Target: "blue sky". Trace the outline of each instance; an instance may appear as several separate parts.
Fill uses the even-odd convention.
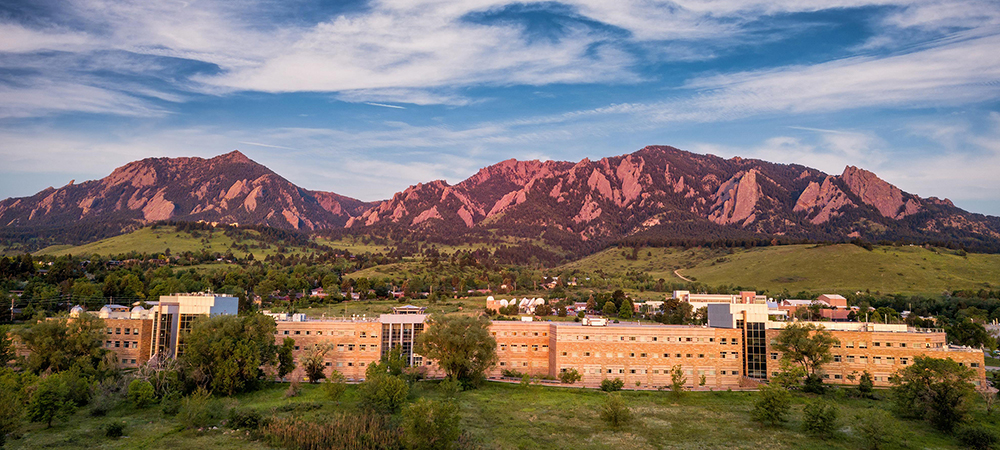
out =
[[[696,152],[799,163],[838,175],[847,164],[865,167],[910,193],[948,198],[967,210],[1000,216],[1000,7],[995,0],[933,0],[613,1],[391,0],[363,2],[253,1],[9,0],[0,5],[0,198],[30,195],[46,187],[103,177],[125,162],[152,156],[212,156],[237,149],[304,188],[331,191],[365,200],[385,199],[410,185],[439,178],[456,183],[484,166],[509,158],[576,160],[629,153],[647,145],[662,144]]]

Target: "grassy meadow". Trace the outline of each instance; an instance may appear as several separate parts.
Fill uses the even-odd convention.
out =
[[[637,260],[626,260],[621,249],[609,249],[566,265],[559,269],[578,269],[591,272],[601,269],[606,272],[645,271],[657,279],[680,281],[672,272],[678,268],[681,275],[709,285],[727,284],[751,287],[773,293],[787,290],[793,294],[800,291],[821,292],[848,292],[869,290],[873,292],[936,295],[946,290],[992,288],[1000,287],[1000,254],[962,254],[952,250],[905,246],[901,247],[877,246],[871,251],[849,244],[833,245],[795,245],[738,249],[718,249],[644,248],[639,251]]]
[[[667,392],[625,391],[623,395],[634,417],[632,422],[619,430],[611,429],[599,419],[598,409],[607,394],[595,390],[500,383],[491,382],[479,389],[459,393],[461,428],[485,449],[687,449],[856,449],[862,444],[851,428],[853,416],[868,408],[890,408],[889,402],[848,398],[835,392],[826,396],[836,401],[839,412],[838,432],[830,439],[816,438],[801,432],[802,408],[815,397],[805,394],[795,394],[790,421],[779,427],[767,427],[751,420],[749,412],[756,392],[690,392],[677,400]],[[8,449],[62,448],[123,449],[269,449],[263,442],[251,440],[245,431],[234,431],[220,425],[217,429],[183,430],[177,417],[164,415],[156,404],[138,411],[126,405],[114,409],[105,417],[90,417],[85,407],[66,420],[56,421],[50,430],[43,424],[26,424],[20,438],[8,441]],[[318,385],[304,385],[300,395],[288,399],[284,395],[287,385],[275,385],[260,391],[222,400],[225,407],[254,408],[267,417],[294,417],[320,421],[339,412],[360,411],[356,387],[350,386],[340,402],[327,401]],[[960,445],[954,438],[935,431],[926,423],[894,419],[892,424],[901,431],[901,448],[959,449]],[[411,391],[411,401],[418,397],[443,399],[434,382],[418,382]],[[112,421],[126,423],[125,437],[115,439],[104,437],[103,426]],[[976,422],[998,429],[997,416],[985,417],[977,404]]]

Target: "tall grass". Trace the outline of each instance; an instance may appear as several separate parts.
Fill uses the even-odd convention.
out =
[[[334,449],[353,450],[387,450],[400,448],[402,435],[399,428],[389,423],[384,416],[368,414],[353,414],[341,413],[319,422],[309,421],[296,418],[276,419],[269,421],[262,431],[263,440],[270,445],[299,450],[330,450]]]

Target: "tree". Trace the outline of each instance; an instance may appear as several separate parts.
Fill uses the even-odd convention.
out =
[[[609,318],[614,317],[617,311],[617,309],[612,301],[607,301],[604,305],[602,313],[604,317]]]
[[[346,378],[342,373],[334,369],[326,379],[323,384],[323,390],[329,399],[335,401],[339,401],[339,400],[347,390]]]
[[[405,401],[409,391],[407,383],[399,377],[383,374],[379,374],[368,378],[358,386],[358,390],[362,405],[376,412],[387,414],[393,413],[398,411]]]
[[[575,368],[571,368],[559,373],[559,379],[562,383],[567,384],[572,384],[582,379],[582,375]]]
[[[0,368],[5,367],[8,362],[15,358],[15,353],[13,343],[9,333],[9,327],[4,326],[0,326]]]
[[[770,381],[771,383],[787,389],[794,387],[798,387],[805,376],[805,370],[799,365],[794,364],[788,359],[783,358],[780,362],[780,367],[777,375],[773,376]]]
[[[859,380],[858,389],[859,392],[863,398],[872,398],[874,391],[874,380],[872,374],[865,370],[862,374]]]
[[[29,352],[26,362],[26,369],[38,374],[48,370],[55,372],[67,370],[75,365],[87,370],[96,370],[102,361],[107,350],[102,348],[105,326],[103,320],[90,314],[82,314],[78,317],[71,319],[62,318],[49,320],[42,320],[18,332],[21,341]]]
[[[597,304],[592,294],[591,296],[588,300],[586,306],[586,310],[589,311],[596,311],[597,309]]]
[[[552,315],[552,307],[547,304],[543,304],[535,307],[535,315],[542,317]]]
[[[955,344],[968,346],[976,348],[983,348],[996,349],[997,345],[996,340],[990,335],[982,324],[974,322],[969,319],[965,319],[952,326],[946,328],[947,335],[950,342]]]
[[[260,387],[263,381],[262,366],[274,364],[277,358],[277,347],[274,343],[275,323],[273,319],[260,313],[244,316],[223,315],[214,317],[204,317],[196,320],[189,334],[182,336],[183,354],[181,358],[188,372],[188,376],[200,386],[216,393],[229,395],[252,391]]]
[[[633,308],[632,303],[628,299],[624,299],[622,303],[618,313],[620,318],[624,319],[628,319],[632,318],[633,314]]]
[[[10,368],[0,367],[0,448],[4,446],[6,435],[15,433],[20,426],[24,403],[27,397],[27,387],[34,375],[15,372]]]
[[[485,317],[453,316],[431,316],[427,323],[426,330],[418,336],[415,351],[427,358],[437,361],[438,365],[448,376],[461,382],[467,386],[477,385],[485,376],[485,372],[497,362],[496,342],[489,330],[490,323]]]
[[[403,432],[403,441],[407,449],[416,450],[443,450],[453,448],[461,433],[459,425],[458,405],[451,401],[434,401],[423,398],[408,406],[404,411],[402,424]]]
[[[808,433],[823,437],[828,437],[832,435],[836,428],[836,423],[838,415],[838,409],[833,405],[819,400],[806,405],[803,411],[804,415],[803,420],[803,430]]]
[[[767,385],[762,385],[759,391],[752,410],[751,415],[755,420],[775,426],[786,421],[791,405],[791,394],[784,388],[779,386]]]
[[[959,440],[968,448],[976,450],[990,450],[995,448],[1000,441],[1000,437],[996,432],[985,426],[978,424],[976,425],[966,426],[958,430],[956,434]]]
[[[599,414],[602,420],[615,429],[620,428],[630,422],[632,417],[631,412],[621,395],[617,393],[609,393],[601,407]]]
[[[69,393],[66,385],[63,381],[61,374],[51,374],[41,379],[38,383],[35,391],[26,405],[27,418],[33,422],[45,422],[49,428],[54,419],[68,417],[75,410],[75,404],[69,397]]]
[[[407,359],[402,353],[402,348],[398,345],[392,347],[389,352],[383,354],[378,362],[370,363],[366,370],[366,378],[382,374],[398,377],[403,377],[407,364]]]
[[[971,383],[975,376],[975,371],[960,365],[952,359],[939,359],[922,356],[916,356],[913,364],[897,372],[891,379],[893,395],[898,411],[905,416],[926,419],[939,429],[946,432],[952,432],[956,425],[967,420],[975,388]]]
[[[144,380],[134,379],[129,383],[127,390],[127,398],[138,408],[143,408],[151,403],[155,400],[155,392],[151,383]]]
[[[800,364],[808,375],[816,374],[824,363],[831,362],[833,358],[830,350],[833,345],[840,342],[821,326],[810,324],[788,323],[776,337],[773,348],[783,353],[782,358],[787,358],[792,362]]]
[[[316,345],[312,352],[311,352],[302,359],[302,363],[305,373],[311,384],[315,384],[326,377],[325,373],[325,363],[324,359],[329,347],[326,346]]]
[[[680,364],[673,366],[670,371],[671,379],[671,391],[675,398],[680,398],[683,394],[685,383],[688,381]]]
[[[277,361],[278,359],[277,375],[279,379],[284,379],[284,377],[295,369],[296,365],[294,361],[293,353],[295,341],[293,338],[287,337],[283,339],[282,344],[277,350]]]

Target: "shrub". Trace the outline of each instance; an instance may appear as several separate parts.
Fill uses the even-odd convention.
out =
[[[600,388],[603,391],[607,392],[611,392],[620,391],[624,386],[624,381],[618,378],[612,380],[606,379],[602,380]]]
[[[365,413],[359,414],[350,414],[343,413],[325,419],[321,422],[312,422],[296,418],[276,419],[270,421],[261,429],[264,440],[273,447],[304,449],[346,449],[369,450],[399,448],[401,443],[401,431],[390,424],[387,417]]]
[[[182,396],[178,393],[171,393],[162,399],[161,404],[161,409],[164,415],[169,416],[176,416],[180,411],[182,404]]]
[[[670,372],[671,376],[671,391],[675,398],[679,398],[683,395],[684,385],[687,381],[687,379],[684,375],[681,365],[676,365],[672,367]]]
[[[121,422],[111,422],[104,425],[105,436],[109,438],[118,438],[124,435],[125,428],[125,424]]]
[[[560,372],[558,377],[561,382],[565,384],[573,384],[578,381],[582,380],[582,375],[574,368],[570,368],[564,372]]]
[[[89,414],[94,417],[100,417],[105,415],[119,404],[123,397],[114,382],[106,381],[107,382],[95,383],[91,397]]]
[[[287,398],[297,397],[301,393],[301,388],[300,384],[298,380],[292,380],[289,384],[288,389],[284,392],[284,397]]]
[[[342,373],[334,369],[331,374],[325,380],[322,387],[324,392],[329,399],[333,401],[339,401],[347,389],[346,379]]]
[[[422,398],[407,407],[404,412],[402,425],[403,433],[403,440],[407,448],[417,450],[426,450],[447,449],[451,448],[460,435],[458,405],[450,401],[440,402],[433,401]]]
[[[610,394],[609,393],[606,398],[600,409],[600,418],[610,426],[616,429],[620,428],[628,423],[631,419],[631,412],[619,393]]]
[[[970,425],[958,429],[956,436],[961,443],[969,448],[977,450],[986,450],[993,449],[1000,441],[1000,437],[992,430],[981,425]]]
[[[155,400],[154,388],[150,382],[143,380],[135,379],[130,382],[127,392],[127,396],[134,406],[138,408],[144,408]]]
[[[854,429],[861,440],[864,447],[871,450],[877,450],[882,449],[898,441],[900,437],[898,429],[896,426],[896,420],[887,411],[876,409],[869,409],[855,416],[855,420]]]
[[[530,375],[526,374],[523,374],[519,384],[522,387],[526,387],[530,386],[532,380]]]
[[[869,398],[873,397],[874,389],[874,382],[872,374],[865,370],[860,377],[858,387],[858,391],[863,398]]]
[[[234,429],[255,430],[263,426],[264,420],[260,412],[255,409],[250,408],[246,409],[241,409],[233,408],[229,413],[228,427]]]
[[[821,401],[816,401],[805,406],[804,410],[803,427],[804,431],[817,436],[826,437],[831,436],[836,428],[836,422],[838,414],[838,410],[834,405]]]
[[[501,372],[502,376],[506,378],[515,378],[520,379],[525,375],[519,371],[511,369],[503,369]]]
[[[179,420],[182,425],[187,428],[205,428],[211,426],[216,425],[223,415],[223,407],[220,401],[212,397],[208,391],[203,389],[199,389],[182,400],[179,415]]]
[[[359,393],[362,405],[377,412],[386,413],[393,413],[399,410],[406,398],[409,391],[407,383],[400,378],[388,375],[377,375],[368,379],[359,385]]]
[[[448,398],[455,398],[460,391],[462,387],[460,382],[451,378],[447,378],[438,384],[438,389]]]
[[[813,393],[819,395],[823,395],[826,391],[826,387],[823,382],[822,375],[815,373],[808,375],[805,379],[804,384],[802,388],[803,392]]]
[[[756,420],[774,426],[785,421],[790,409],[791,397],[787,389],[779,386],[765,385],[761,387],[751,413],[752,417]]]

